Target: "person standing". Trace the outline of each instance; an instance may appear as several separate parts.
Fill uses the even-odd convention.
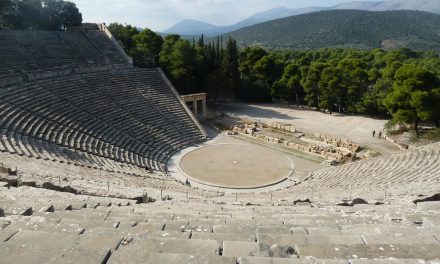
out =
[[[373,139],[375,137],[376,131],[374,129],[372,132]]]

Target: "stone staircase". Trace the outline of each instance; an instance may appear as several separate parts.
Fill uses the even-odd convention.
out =
[[[324,207],[296,206],[250,205],[246,206],[229,203],[221,204],[178,200],[145,204],[135,204],[129,200],[94,197],[61,193],[27,187],[14,188],[0,187],[0,258],[3,263],[70,263],[255,263],[438,263],[440,256],[440,202],[428,202],[413,204],[357,205],[353,207],[329,206]]]

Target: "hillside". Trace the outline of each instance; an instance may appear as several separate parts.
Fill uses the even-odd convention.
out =
[[[236,39],[241,46],[259,45],[273,49],[309,49],[327,47],[347,47],[368,49],[380,47],[385,48],[407,47],[419,50],[436,50],[440,52],[440,15],[418,11],[384,11],[378,12],[354,10],[331,10],[299,15],[258,24],[226,34],[224,38],[230,36]]]
[[[387,1],[363,1],[345,2],[333,7],[332,9],[356,9],[370,11],[379,11],[402,10],[412,10],[425,11],[433,13],[440,13],[440,0],[391,0]]]
[[[247,18],[232,25],[224,26],[219,26],[195,20],[183,20],[162,33],[169,34],[174,33],[182,35],[189,35],[191,36],[204,34],[207,36],[212,36],[227,33],[260,23],[268,21],[292,16],[302,14],[326,10],[353,9],[369,11],[380,11],[403,10],[412,10],[425,11],[440,14],[440,0],[390,0],[386,1],[354,1],[344,2],[335,6],[329,7],[308,7],[291,9],[286,7],[279,7],[257,13]]]

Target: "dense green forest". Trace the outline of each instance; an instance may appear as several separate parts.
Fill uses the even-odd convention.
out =
[[[148,29],[139,32],[133,27],[114,23],[108,26],[116,38],[120,40],[127,51],[134,59],[135,65],[143,67],[159,66],[163,68],[178,90],[184,94],[196,92],[207,92],[213,101],[221,97],[236,97],[243,100],[254,101],[270,101],[274,99],[300,105],[307,105],[316,109],[349,114],[362,114],[386,117],[392,116],[393,122],[411,124],[416,128],[421,121],[440,125],[440,59],[436,51],[415,51],[404,48],[388,51],[380,49],[367,50],[347,49],[321,49],[302,51],[289,50],[279,51],[269,51],[257,46],[239,50],[236,40],[228,38],[224,47],[220,38],[210,43],[206,43],[203,37],[192,41],[185,40],[176,35],[170,35],[163,38]]]
[[[0,29],[39,29],[54,30],[62,28],[60,27],[80,26],[82,22],[82,16],[75,4],[69,1],[55,0],[0,0]]]
[[[405,10],[397,11],[386,11],[376,12],[356,10],[329,10],[295,16],[269,21],[238,30],[224,35],[224,39],[231,37],[237,40],[240,46],[260,45],[269,49],[290,49],[303,50],[321,48],[351,48],[362,49],[406,47],[417,50],[435,50],[440,53],[440,36],[438,32],[440,25],[440,15],[426,12]]]

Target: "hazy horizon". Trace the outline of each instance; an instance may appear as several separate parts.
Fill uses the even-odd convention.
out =
[[[114,22],[125,23],[144,28],[149,28],[156,31],[162,31],[185,19],[193,19],[221,26],[233,24],[250,16],[256,13],[279,7],[300,8],[315,6],[330,7],[346,1],[336,0],[326,0],[322,1],[314,0],[309,1],[293,0],[164,0],[160,1],[154,0],[133,0],[129,1],[119,0],[70,0],[77,5],[83,15],[83,22],[103,22],[107,23]],[[379,0],[369,0],[360,2],[381,1]]]

